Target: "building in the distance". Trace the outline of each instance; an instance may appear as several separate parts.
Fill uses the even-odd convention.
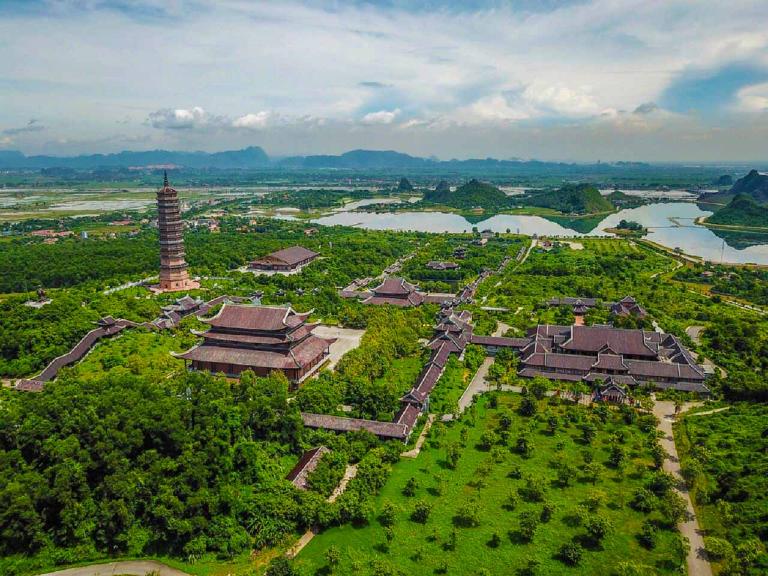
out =
[[[383,282],[376,287],[372,289],[372,295],[363,300],[363,304],[368,304],[379,305],[388,304],[402,307],[415,306],[422,304],[425,300],[425,295],[417,291],[417,287],[400,277],[387,277]]]
[[[183,235],[183,227],[177,191],[170,186],[166,172],[163,186],[157,193],[158,223],[160,243],[160,279],[157,289],[164,292],[190,290],[189,289],[199,288],[199,283],[189,278],[184,248]]]
[[[173,355],[184,360],[189,369],[225,374],[230,377],[237,377],[246,370],[251,370],[258,376],[266,376],[275,371],[281,371],[294,384],[300,383],[316,370],[328,356],[330,347],[335,340],[320,338],[312,333],[317,324],[307,324],[308,313],[299,314],[290,308],[263,306],[225,304],[213,318],[201,320],[210,325],[210,329],[203,333],[194,332],[203,337],[203,342],[186,352]]]
[[[293,246],[272,253],[251,262],[249,266],[252,270],[288,273],[299,270],[317,258],[319,254],[313,251],[300,246]]]

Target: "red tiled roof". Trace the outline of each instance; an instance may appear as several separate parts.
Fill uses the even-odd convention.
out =
[[[298,326],[306,320],[310,313],[298,314],[290,308],[263,306],[224,304],[218,313],[213,318],[203,321],[214,327],[261,331],[279,331]]]
[[[596,353],[607,345],[618,354],[624,355],[643,356],[656,358],[657,354],[652,342],[646,339],[644,330],[633,330],[619,329],[602,326],[585,326],[573,325],[570,329],[570,338],[560,345],[563,349]]]

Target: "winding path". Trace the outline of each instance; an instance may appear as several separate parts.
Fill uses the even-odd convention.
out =
[[[663,469],[674,476],[678,483],[677,491],[685,501],[688,516],[679,525],[680,533],[689,540],[690,547],[687,557],[688,576],[712,576],[711,566],[706,556],[704,544],[704,536],[697,519],[690,495],[682,476],[680,464],[675,444],[672,427],[675,417],[675,409],[674,402],[668,401],[655,401],[653,411],[659,422],[657,428],[662,434],[659,442],[668,455],[663,464]],[[684,407],[684,410],[691,407],[696,404],[689,404]]]

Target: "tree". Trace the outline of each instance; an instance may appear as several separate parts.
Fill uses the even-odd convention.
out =
[[[283,556],[278,556],[271,561],[266,571],[265,576],[296,576],[296,572],[293,568],[289,560]]]
[[[328,549],[325,554],[326,561],[331,568],[331,571],[333,571],[340,561],[340,554],[339,550],[336,546],[332,545]]]
[[[414,509],[411,515],[412,520],[418,523],[425,524],[427,521],[431,512],[431,507],[428,503],[423,500],[418,500],[415,504]]]
[[[528,392],[534,396],[537,400],[541,400],[545,397],[548,386],[548,381],[542,377],[537,376],[532,379],[530,383],[527,387]]]
[[[546,523],[550,521],[556,510],[556,506],[550,502],[544,502],[542,510],[540,515],[540,519],[542,523]]]
[[[638,542],[647,549],[652,549],[656,547],[657,529],[655,524],[648,520],[645,520],[642,525],[640,533],[637,536]]]
[[[594,425],[590,423],[586,423],[581,426],[582,436],[582,440],[587,444],[591,444],[595,437],[597,431]]]
[[[462,505],[457,511],[453,518],[454,525],[462,527],[476,527],[480,525],[480,518],[478,512],[478,507],[474,504],[469,502]]]
[[[489,547],[494,548],[498,548],[501,543],[501,539],[498,533],[494,532],[491,537],[491,538],[487,543]]]
[[[583,550],[582,546],[575,542],[570,542],[563,544],[559,550],[558,556],[566,565],[575,566],[579,564],[583,555]]]
[[[519,413],[523,416],[527,417],[534,416],[537,412],[538,408],[536,400],[527,394],[523,396],[519,409]]]
[[[534,512],[529,510],[521,513],[519,517],[519,532],[520,536],[523,540],[528,542],[532,541],[539,524],[539,515]]]
[[[446,453],[446,458],[448,467],[452,469],[456,469],[459,460],[461,456],[461,449],[459,445],[455,443],[451,443],[447,446]]]
[[[588,517],[584,525],[587,532],[587,536],[592,544],[595,546],[599,546],[612,529],[612,525],[610,523],[604,516],[593,514]]]
[[[385,501],[383,505],[381,513],[379,517],[379,521],[382,526],[389,527],[393,526],[395,522],[396,518],[396,509],[394,505],[389,501]]]
[[[418,480],[414,477],[410,477],[403,489],[402,492],[404,496],[411,497],[415,496],[416,492],[418,488]]]
[[[516,451],[520,454],[525,458],[529,458],[533,452],[534,448],[534,444],[530,437],[524,433],[519,435],[516,441]]]

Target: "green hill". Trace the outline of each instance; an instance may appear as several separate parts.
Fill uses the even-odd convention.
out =
[[[759,204],[764,204],[768,203],[768,174],[762,174],[756,170],[751,170],[747,175],[737,180],[729,190],[712,194],[707,194],[700,196],[699,200],[710,202],[726,204],[740,194],[747,195]]]
[[[558,190],[539,193],[529,197],[524,201],[529,205],[550,208],[568,214],[593,214],[611,211],[615,209],[609,200],[602,196],[597,188],[590,184],[566,185]]]
[[[436,189],[425,193],[424,198],[425,202],[444,205],[462,209],[467,209],[480,207],[486,209],[505,209],[509,204],[506,194],[493,185],[473,179],[451,192],[448,187],[439,185]]]
[[[751,197],[746,194],[739,194],[733,198],[726,207],[721,209],[707,219],[707,223],[725,225],[757,227],[763,227],[768,228],[768,208],[759,204]]]

